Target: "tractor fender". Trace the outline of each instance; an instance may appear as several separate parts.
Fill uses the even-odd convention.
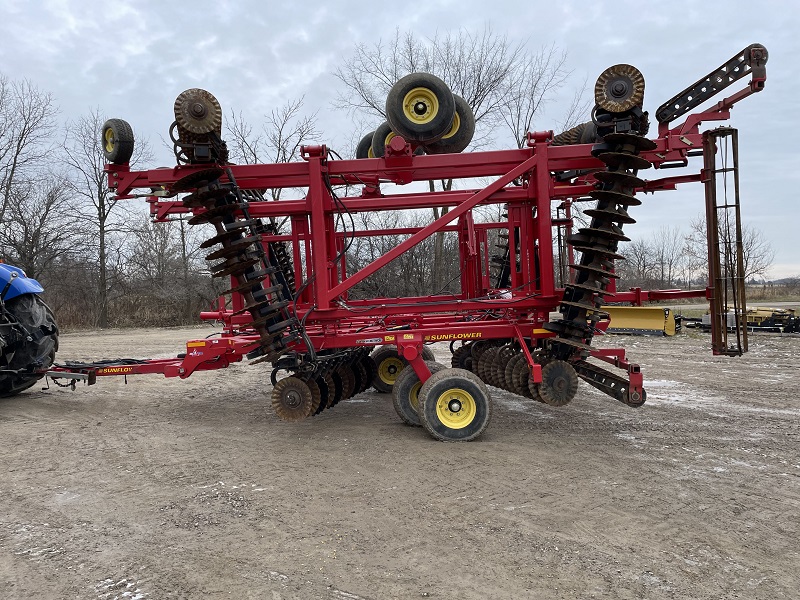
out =
[[[34,279],[28,277],[23,270],[17,267],[5,264],[0,264],[0,300],[7,301],[23,294],[30,293],[38,294],[44,291],[43,287]]]

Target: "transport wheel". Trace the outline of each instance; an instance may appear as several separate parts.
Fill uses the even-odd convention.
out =
[[[421,426],[418,410],[418,395],[421,388],[422,384],[414,369],[410,367],[401,371],[396,380],[392,390],[392,396],[394,408],[404,423],[413,426]],[[425,362],[432,374],[440,371],[446,368],[446,366],[436,362],[426,360]]]
[[[134,136],[133,131],[130,125],[127,121],[120,119],[109,119],[103,125],[101,131],[101,145],[104,157],[109,163],[118,165],[127,164],[132,156],[134,148]]]
[[[376,158],[372,149],[372,142],[375,131],[372,131],[363,136],[357,145],[355,158],[357,159],[372,158]]]
[[[392,345],[384,345],[372,352],[371,356],[376,365],[377,370],[377,374],[373,381],[373,387],[378,391],[384,393],[390,393],[396,379],[399,374],[407,364],[398,354],[396,346]]]
[[[472,110],[466,101],[461,97],[454,94],[455,106],[455,115],[450,130],[438,141],[425,145],[425,149],[428,154],[459,153],[466,149],[474,136],[475,128],[475,118]]]
[[[396,136],[388,122],[384,122],[374,131],[371,146],[371,150],[373,157],[382,158],[385,154],[385,146]]]
[[[413,73],[402,78],[392,87],[387,96],[386,105],[387,120],[394,132],[408,141],[430,144],[440,139],[450,131],[456,114],[455,100],[448,86],[436,76],[426,73]]]
[[[277,382],[272,391],[272,405],[277,415],[282,419],[288,421],[299,421],[311,416],[319,405],[320,397],[320,390],[315,384],[312,389],[308,382],[293,375]]]
[[[489,392],[486,386],[474,373],[461,369],[444,369],[432,375],[422,386],[418,394],[420,420],[424,428],[435,438],[441,441],[469,441],[478,437],[488,426],[491,415],[491,401]]]
[[[538,387],[539,393],[543,401],[547,404],[553,406],[563,406],[569,403],[574,397],[577,391],[578,385],[578,377],[573,367],[568,362],[561,360],[553,360],[542,366],[542,375],[543,381]]]
[[[58,329],[52,313],[49,308],[39,296],[34,294],[23,294],[5,302],[5,309],[27,333],[26,337],[18,342],[0,347],[0,369],[17,370],[41,370],[49,367],[53,364],[58,346]],[[0,397],[13,396],[31,387],[43,377],[39,373],[0,373]]]
[[[375,389],[382,393],[391,393],[395,381],[400,372],[407,366],[408,362],[400,356],[395,345],[384,345],[373,351],[370,356],[375,364],[376,368],[376,375],[372,380],[372,384]],[[422,345],[421,354],[424,361],[435,361],[435,357],[433,351],[427,346]]]

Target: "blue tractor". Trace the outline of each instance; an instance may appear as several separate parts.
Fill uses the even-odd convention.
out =
[[[58,346],[58,329],[51,311],[38,294],[44,291],[41,285],[35,280],[28,277],[22,269],[5,264],[0,264],[0,397],[12,396],[33,386],[53,363]]]

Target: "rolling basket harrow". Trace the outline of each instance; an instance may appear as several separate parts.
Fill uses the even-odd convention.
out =
[[[147,197],[155,221],[187,216],[191,225],[206,225],[211,232],[204,244],[212,276],[230,279],[227,300],[200,317],[225,323],[222,336],[187,342],[187,353],[173,359],[59,365],[48,370],[50,377],[94,382],[97,376],[156,372],[184,378],[196,371],[222,368],[241,360],[272,363],[272,405],[281,419],[301,421],[371,387],[391,393],[398,416],[441,440],[472,440],[484,432],[493,410],[489,385],[554,406],[563,406],[575,398],[579,378],[629,407],[639,407],[647,400],[641,371],[620,349],[597,349],[590,343],[609,321],[601,308],[605,301],[636,302],[702,295],[712,302],[714,353],[738,354],[746,350],[746,332],[737,331],[734,346],[720,315],[731,296],[744,308],[741,266],[720,251],[718,216],[732,207],[714,195],[715,159],[721,138],[736,137],[733,128],[700,131],[701,122],[728,120],[732,104],[764,87],[767,49],[755,43],[656,110],[657,136],[650,138],[642,74],[629,64],[610,67],[597,80],[592,120],[555,136],[552,131],[531,132],[523,149],[463,153],[474,133],[474,119],[468,105],[435,76],[417,72],[398,81],[386,99],[387,122],[363,138],[353,160],[337,159],[325,145],[304,146],[299,163],[231,165],[222,135],[222,111],[215,97],[203,89],[190,89],[177,96],[170,132],[178,165],[169,169],[130,170],[134,139],[129,123],[115,118],[105,123],[102,134],[109,186],[119,199]],[[709,229],[710,287],[699,292],[615,290],[615,263],[642,193],[668,190],[687,182],[704,182]],[[458,238],[460,278],[458,292],[414,297],[355,297],[354,287],[430,236],[443,232]],[[447,207],[442,216],[423,227],[357,231],[352,215],[363,212],[399,211]],[[408,236],[383,256],[356,270],[348,264],[348,251],[354,238],[400,234]],[[439,192],[404,191],[384,195],[382,183],[403,185],[433,180],[460,180],[460,187]],[[642,171],[687,165],[693,156],[704,156],[703,168],[687,175],[644,179]],[[744,89],[702,112],[690,112],[724,88],[747,75],[752,78]],[[450,342],[452,365],[437,364],[426,343]],[[591,221],[584,227],[573,227],[572,203],[590,200],[594,207],[582,211]],[[496,204],[502,217],[494,222],[478,222],[475,209]],[[304,198],[267,200],[269,189],[305,190]],[[569,278],[559,287],[555,274],[569,264]],[[500,253],[492,251],[492,241],[500,235]],[[491,184],[470,188],[477,179]],[[734,217],[739,219],[737,190]]]

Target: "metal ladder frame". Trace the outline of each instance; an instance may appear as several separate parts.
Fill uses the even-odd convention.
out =
[[[738,157],[738,130],[730,127],[721,127],[703,133],[704,155],[704,167],[703,180],[705,185],[706,221],[708,248],[708,269],[712,343],[713,355],[739,356],[748,351],[746,312],[745,279],[740,204]],[[733,203],[728,200],[727,173],[732,173],[734,186]],[[733,332],[729,332],[727,314],[732,308],[734,316]],[[722,175],[723,198],[717,198],[718,175]],[[717,153],[721,154],[722,168],[717,168]],[[732,166],[728,164],[728,139],[730,139],[730,154]],[[735,334],[735,345],[732,337],[729,333]]]

